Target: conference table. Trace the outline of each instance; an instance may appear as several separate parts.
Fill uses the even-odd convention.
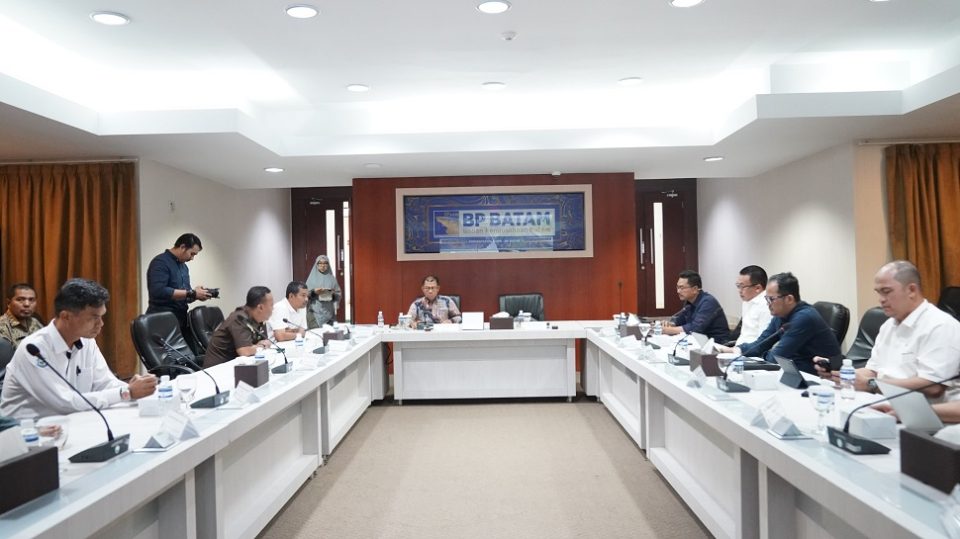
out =
[[[351,339],[329,347],[327,354],[290,358],[296,368],[253,390],[253,402],[231,403],[221,409],[195,410],[189,418],[199,434],[160,452],[138,452],[159,427],[161,418],[140,416],[136,406],[113,407],[104,411],[116,434],[131,433],[131,452],[101,464],[71,464],[66,457],[105,439],[103,424],[92,411],[69,416],[67,445],[61,450],[61,488],[0,516],[0,537],[255,537],[312,474],[323,473],[322,466],[371,403],[388,396],[387,347],[393,347],[395,400],[506,397],[559,397],[557,406],[576,394],[576,343],[582,344],[581,387],[602,404],[715,537],[947,537],[938,515],[947,496],[900,473],[895,440],[883,440],[895,450],[889,455],[861,457],[846,454],[817,439],[782,441],[752,423],[760,406],[771,399],[779,399],[797,425],[808,430],[817,419],[810,404],[795,390],[784,387],[730,396],[710,386],[690,388],[691,370],[666,363],[664,348],[654,353],[614,334],[611,321],[533,323],[516,330],[464,330],[455,326],[430,332],[357,326]],[[207,369],[223,389],[232,388],[235,361]],[[198,398],[214,393],[213,383],[199,374]],[[284,360],[272,353],[274,364]]]

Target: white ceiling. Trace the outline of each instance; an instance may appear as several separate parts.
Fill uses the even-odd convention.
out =
[[[348,185],[354,177],[631,171],[639,178],[752,176],[832,146],[864,139],[938,139],[960,137],[960,0],[707,0],[695,8],[676,9],[663,0],[512,0],[512,9],[498,16],[479,13],[475,0],[295,0],[319,7],[320,16],[302,21],[284,15],[289,2],[268,0],[0,0],[0,161],[134,157],[150,159],[236,187]],[[121,11],[133,20],[127,26],[105,27],[87,17],[95,10]],[[485,81],[505,82],[507,88],[493,93],[480,87]],[[644,84],[623,88],[618,79],[643,76]],[[349,83],[369,84],[367,94],[346,92]],[[283,166],[283,174],[264,173],[267,166]],[[723,162],[705,163],[704,156],[723,155]],[[506,31],[517,32],[512,42],[501,38]]]

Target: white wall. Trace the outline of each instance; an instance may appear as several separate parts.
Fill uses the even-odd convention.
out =
[[[862,287],[872,287],[872,283],[858,282],[854,179],[859,158],[869,159],[855,145],[844,145],[811,156],[756,177],[739,179],[706,179],[698,181],[698,213],[700,270],[706,289],[717,297],[731,321],[735,322],[740,316],[740,301],[733,284],[741,267],[751,264],[761,265],[769,274],[792,271],[799,280],[802,299],[811,303],[821,300],[842,303],[851,310],[851,326],[848,332],[847,345],[852,341],[859,318],[858,290]]]
[[[153,257],[171,247],[178,236],[186,231],[199,235],[204,249],[189,265],[192,284],[221,288],[221,298],[207,303],[221,307],[225,313],[244,303],[247,289],[255,285],[265,285],[273,291],[275,299],[281,299],[286,286],[292,277],[291,256],[292,249],[290,195],[289,189],[238,190],[152,161],[143,160],[139,164],[140,247],[142,312],[146,309],[148,298],[145,279],[146,268]]]

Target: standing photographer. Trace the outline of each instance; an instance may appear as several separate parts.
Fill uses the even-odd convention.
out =
[[[178,237],[173,248],[167,250],[152,259],[147,270],[147,282],[149,297],[149,304],[146,313],[171,312],[177,317],[183,335],[193,351],[197,354],[198,348],[196,340],[189,326],[188,315],[188,304],[196,300],[205,301],[210,298],[218,296],[219,289],[208,289],[201,286],[191,288],[189,273],[186,263],[192,260],[202,249],[201,241],[195,234],[186,233]]]

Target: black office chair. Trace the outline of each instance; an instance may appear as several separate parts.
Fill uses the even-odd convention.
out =
[[[820,301],[813,304],[814,307],[834,333],[837,339],[838,344],[842,344],[849,327],[850,317],[849,309],[838,303]]]
[[[516,317],[520,310],[530,313],[532,318],[539,321],[545,321],[545,313],[543,296],[539,293],[527,293],[523,294],[508,294],[499,296],[499,311],[509,313],[512,317]]]
[[[460,295],[448,294],[444,294],[447,296],[453,301],[456,306],[458,310],[461,310],[461,299]]]
[[[201,305],[191,310],[188,315],[190,326],[196,340],[204,353],[207,350],[213,333],[224,319],[223,313],[219,307],[213,306],[203,306]]]
[[[2,390],[6,368],[10,361],[11,361],[15,351],[13,344],[4,338],[0,338],[0,390]]]
[[[960,286],[947,286],[941,291],[940,298],[937,305],[940,309],[950,314],[960,321]]]
[[[742,318],[733,330],[730,331],[728,339],[730,339],[723,345],[730,347],[735,346],[737,340],[740,336],[742,329]]]
[[[190,371],[194,370],[191,366],[182,361],[183,356],[202,367],[202,358],[196,357],[186,341],[180,329],[178,321],[175,315],[169,312],[161,312],[139,316],[131,322],[131,334],[133,343],[142,363],[148,372],[158,375],[170,375],[171,379],[186,372],[180,368],[168,368],[167,365],[174,364],[182,366]],[[157,337],[163,338],[175,352],[171,352],[161,343]]]
[[[847,352],[844,357],[853,360],[853,364],[855,368],[862,368],[869,359],[878,333],[881,326],[888,318],[881,307],[873,307],[865,312],[860,322],[856,337],[850,348]]]

